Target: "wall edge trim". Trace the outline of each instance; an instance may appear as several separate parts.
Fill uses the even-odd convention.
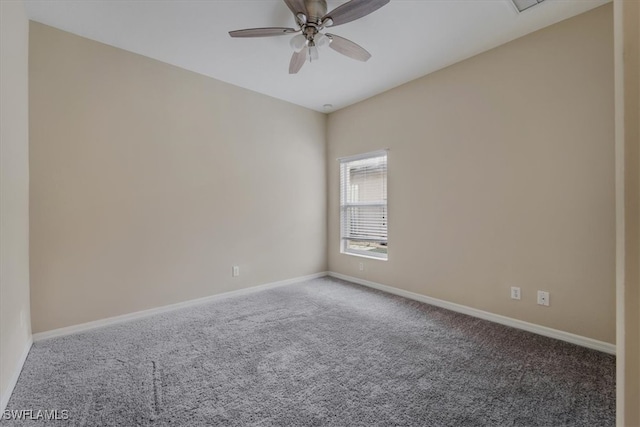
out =
[[[33,343],[33,339],[31,335],[25,344],[22,353],[11,377],[8,385],[6,389],[2,391],[0,402],[0,414],[4,413],[4,412],[12,394],[17,383],[31,348]]]
[[[616,345],[575,334],[516,319],[504,316],[462,305],[389,286],[367,280],[330,271],[328,275],[332,277],[351,282],[382,291],[439,307],[496,323],[567,342],[595,350],[614,355],[616,354]]]
[[[237,296],[246,295],[265,290],[289,285],[304,281],[327,276],[329,274],[326,271],[312,274],[254,286],[237,290],[221,293],[199,298],[149,309],[106,318],[93,321],[33,334],[33,341],[36,342],[48,339],[70,335],[140,319],[159,314],[169,312],[188,307],[195,306],[218,300]]]

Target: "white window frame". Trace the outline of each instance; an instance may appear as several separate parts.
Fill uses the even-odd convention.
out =
[[[340,246],[340,250],[342,254],[387,261],[388,259],[388,236],[386,241],[387,245],[387,253],[382,253],[363,250],[359,250],[347,247],[350,239],[344,236],[346,212],[347,208],[357,206],[385,206],[386,216],[387,236],[388,234],[388,204],[387,200],[363,203],[362,202],[354,203],[346,203],[347,191],[347,179],[340,178]],[[339,172],[342,177],[344,167],[350,162],[383,156],[387,158],[387,175],[384,179],[388,181],[388,149],[355,155],[353,156],[339,158]]]

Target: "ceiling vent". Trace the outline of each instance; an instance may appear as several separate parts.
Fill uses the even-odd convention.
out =
[[[519,12],[522,12],[538,4],[543,2],[545,0],[512,0],[512,1],[516,8]]]

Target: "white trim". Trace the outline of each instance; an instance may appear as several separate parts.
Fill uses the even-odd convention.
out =
[[[47,339],[74,334],[143,318],[162,313],[168,312],[187,307],[195,306],[214,301],[237,296],[251,294],[260,291],[285,286],[304,281],[327,276],[327,271],[313,274],[284,280],[232,291],[164,306],[117,316],[52,330],[33,334],[33,341],[35,342]]]
[[[244,295],[326,276],[330,276],[400,296],[468,315],[563,341],[611,354],[616,354],[616,346],[612,344],[574,334],[519,320],[454,303],[434,298],[370,281],[334,272],[322,272],[314,274],[261,285],[164,306],[67,327],[39,333],[33,334],[33,342],[51,338],[73,334],[143,318],[154,315],[230,297]],[[21,361],[20,368],[24,362],[31,344],[31,339]],[[17,371],[11,390],[15,384],[20,372]]]
[[[626,380],[625,376],[627,363],[626,358],[626,329],[625,320],[626,316],[625,297],[626,273],[626,234],[625,211],[625,90],[624,29],[623,25],[624,15],[624,6],[623,1],[616,0],[613,2],[614,40],[614,128],[615,140],[614,144],[615,162],[615,183],[616,247],[616,341],[618,345],[616,361],[616,426],[625,426],[625,398]]]
[[[341,279],[400,296],[468,315],[501,324],[578,345],[611,354],[616,354],[616,345],[570,333],[492,313],[462,305],[442,300],[362,279],[333,272],[329,272],[329,276]]]
[[[341,157],[337,159],[340,163],[348,162],[370,158],[383,156],[387,156],[390,149],[386,148],[370,152],[352,155],[350,156]]]
[[[386,257],[372,255],[367,251],[362,251],[360,252],[356,250],[351,249],[353,250],[348,251],[343,249],[340,254],[346,255],[375,260],[382,261],[388,261],[388,255],[389,254],[384,254],[387,255]]]
[[[19,378],[20,375],[30,350],[33,343],[32,337],[29,338],[25,346],[12,375],[10,379],[6,389],[2,393],[0,400],[0,415],[4,412]]]

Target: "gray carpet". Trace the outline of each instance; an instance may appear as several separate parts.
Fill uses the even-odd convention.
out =
[[[615,357],[333,279],[325,278],[239,297],[235,297],[90,332],[34,343],[7,409],[68,409],[69,421],[48,422],[40,421],[23,422],[3,421],[1,425],[145,426],[269,425],[406,426],[535,426],[613,426],[615,422]]]

